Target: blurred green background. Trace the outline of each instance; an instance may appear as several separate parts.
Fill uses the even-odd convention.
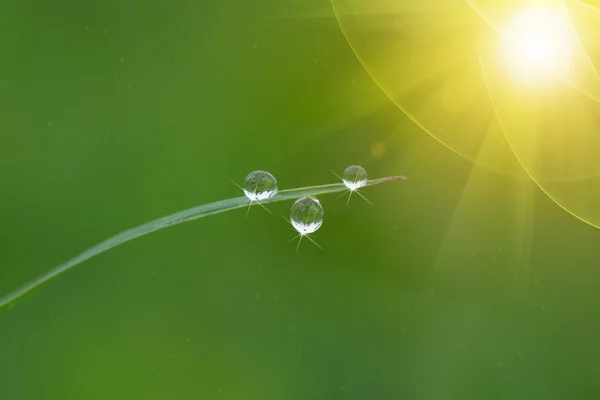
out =
[[[600,397],[600,267],[598,259],[599,232],[560,210],[531,183],[488,172],[453,154],[415,126],[394,107],[362,68],[343,37],[328,0],[194,1],[52,1],[5,0],[0,3],[0,130],[1,212],[0,294],[5,294],[110,235],[148,220],[199,204],[240,195],[230,179],[241,182],[252,169],[269,169],[283,188],[334,182],[333,174],[352,164],[362,164],[372,177],[406,174],[409,180],[367,190],[372,207],[356,196],[348,206],[334,195],[322,198],[326,222],[314,236],[324,251],[306,241],[296,253],[294,244],[285,243],[295,235],[279,215],[288,215],[291,203],[272,204],[273,216],[254,206],[246,220],[242,209],[161,231],[102,254],[42,288],[0,317],[0,399],[315,399],[594,399]]]

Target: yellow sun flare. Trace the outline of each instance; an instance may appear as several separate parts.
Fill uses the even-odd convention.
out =
[[[536,84],[546,82],[552,77],[564,77],[570,67],[573,50],[572,32],[567,17],[557,11],[548,8],[536,7],[518,14],[511,19],[501,32],[502,40],[502,55],[505,63],[514,75],[529,84]]]

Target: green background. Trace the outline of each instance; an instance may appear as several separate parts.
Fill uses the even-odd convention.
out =
[[[356,196],[348,206],[334,195],[323,197],[325,224],[314,236],[324,251],[306,241],[296,253],[291,228],[279,215],[287,216],[291,203],[271,204],[272,216],[255,206],[246,220],[242,209],[158,232],[107,252],[60,277],[0,316],[0,399],[524,399],[594,399],[600,397],[600,293],[599,232],[563,212],[531,183],[488,172],[453,154],[410,122],[379,90],[352,53],[326,0],[82,1],[0,1],[0,217],[0,294],[5,294],[104,238],[148,220],[199,204],[240,195],[230,179],[240,183],[251,170],[268,169],[278,178],[280,189],[333,182],[348,164],[363,164],[372,178],[404,173],[410,179],[366,190],[371,206]],[[379,158],[372,148],[386,149]]]

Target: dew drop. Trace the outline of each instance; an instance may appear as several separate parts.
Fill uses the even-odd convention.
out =
[[[367,173],[363,167],[354,165],[349,167],[345,169],[342,179],[345,186],[352,191],[360,188],[366,185],[367,181]]]
[[[244,193],[249,200],[256,201],[267,199],[274,196],[278,191],[276,178],[273,175],[266,171],[259,170],[251,173],[247,176],[244,182],[243,189]]]
[[[290,219],[293,226],[302,236],[313,233],[321,227],[323,221],[324,211],[323,207],[317,199],[310,197],[305,197],[296,201],[291,208]]]

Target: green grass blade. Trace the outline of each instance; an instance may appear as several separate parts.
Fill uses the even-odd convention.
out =
[[[163,217],[157,219],[120,233],[92,247],[75,257],[51,270],[42,276],[18,289],[0,300],[0,311],[10,308],[19,300],[52,279],[83,262],[114,247],[134,239],[165,228],[211,215],[228,211],[248,206],[248,199],[244,196],[223,200],[198,206]],[[307,196],[315,196],[343,191],[348,189],[341,183],[307,187],[280,191],[277,195],[260,202],[263,204],[295,199]],[[402,176],[395,176],[368,181],[366,187],[406,178]]]

